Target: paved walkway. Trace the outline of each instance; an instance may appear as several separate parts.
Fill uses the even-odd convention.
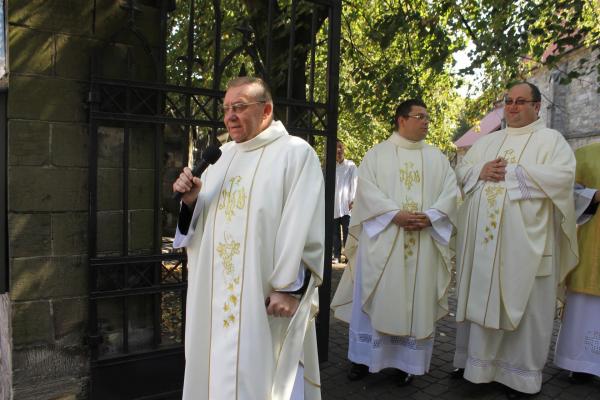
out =
[[[408,387],[396,387],[393,370],[386,370],[377,374],[372,374],[364,379],[356,382],[351,382],[345,377],[349,363],[347,359],[348,333],[348,325],[332,318],[330,328],[329,360],[321,364],[322,400],[333,400],[374,399],[378,400],[397,399],[412,399],[416,400],[435,399],[475,399],[482,400],[506,398],[504,386],[496,383],[476,385],[464,380],[452,380],[448,374],[453,370],[452,364],[454,349],[455,331],[453,317],[450,315],[439,321],[429,375],[417,376]],[[552,359],[558,326],[555,324],[552,346],[547,365],[543,372],[544,381],[541,393],[530,398],[537,400],[555,399],[568,400],[600,400],[600,379],[596,379],[588,384],[574,385],[568,381],[568,373],[552,365]],[[335,292],[342,270],[335,267],[332,276],[332,294]],[[451,311],[454,307],[453,292],[451,293]]]

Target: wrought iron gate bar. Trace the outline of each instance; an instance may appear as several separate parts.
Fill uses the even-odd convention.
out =
[[[161,293],[167,291],[180,291],[186,288],[187,283],[179,283],[177,284],[164,284],[139,288],[125,289],[120,290],[100,291],[94,291],[90,292],[91,298],[96,299],[105,299],[109,298],[137,296],[140,295]]]
[[[273,29],[267,29],[266,43],[265,68],[265,78],[268,83],[271,79],[272,67],[272,41]],[[273,25],[274,4],[277,0],[268,0],[267,25],[267,27],[272,27]]]
[[[112,257],[90,258],[89,261],[91,266],[116,265],[129,264],[144,263],[148,263],[158,261],[184,261],[186,258],[184,254],[180,253],[166,253],[168,254],[148,255],[133,256],[121,257]]]
[[[139,361],[140,360],[150,360],[156,358],[160,358],[166,355],[175,355],[181,353],[181,345],[166,346],[151,352],[147,351],[132,352],[126,355],[118,356],[107,355],[101,359],[95,360],[93,364],[104,366],[126,364],[133,360]]]
[[[103,112],[94,112],[90,114],[97,120],[102,121],[129,122],[164,124],[171,124],[195,126],[217,128],[224,128],[223,122],[211,121],[200,121],[195,119],[175,118],[164,116],[152,116],[129,114],[123,114]]]
[[[144,81],[136,81],[113,79],[97,78],[93,80],[95,84],[110,86],[118,86],[126,88],[130,88],[153,89],[167,92],[171,92],[191,94],[198,94],[218,98],[222,98],[226,92],[219,90],[208,89],[206,88],[188,87],[180,86],[169,84],[156,83]]]
[[[293,83],[294,53],[295,44],[296,24],[296,14],[297,0],[292,0],[291,8],[290,35],[288,50],[288,61],[287,72],[288,70],[287,82],[286,99],[292,99]],[[286,117],[286,122],[290,121],[289,120],[289,108]]]

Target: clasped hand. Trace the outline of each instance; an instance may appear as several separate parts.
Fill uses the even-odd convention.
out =
[[[429,218],[426,214],[421,212],[399,211],[392,220],[392,222],[408,231],[419,231],[428,227],[431,226],[431,222]]]
[[[290,294],[281,292],[273,292],[266,298],[265,304],[267,307],[267,314],[276,317],[292,317],[295,313],[299,305],[299,299]]]
[[[501,157],[498,157],[497,159],[487,162],[483,167],[480,173],[479,178],[480,180],[487,181],[497,182],[505,180],[507,161]]]

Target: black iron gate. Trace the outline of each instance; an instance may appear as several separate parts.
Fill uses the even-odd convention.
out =
[[[341,0],[266,0],[262,2],[213,0],[149,0],[160,14],[161,46],[152,46],[136,22],[140,12],[136,0],[123,0],[123,11],[128,16],[126,24],[115,35],[115,40],[94,54],[89,95],[90,164],[89,171],[89,340],[91,359],[90,399],[167,399],[180,397],[184,365],[183,349],[186,284],[186,255],[171,247],[178,205],[169,198],[170,184],[181,168],[207,145],[226,138],[220,107],[226,82],[237,75],[250,74],[263,76],[273,87],[276,117],[282,120],[290,133],[304,137],[317,148],[325,164],[327,210],[326,221],[332,222],[334,190]],[[320,293],[322,306],[318,321],[319,352],[322,361],[327,358],[330,284],[330,253],[325,259],[325,281]],[[242,17],[237,17],[245,4],[260,3]],[[330,223],[326,223],[326,248],[331,249]]]

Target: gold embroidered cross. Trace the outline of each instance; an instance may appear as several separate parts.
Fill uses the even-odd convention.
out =
[[[243,209],[245,206],[247,198],[244,187],[240,187],[240,183],[242,179],[241,176],[236,176],[229,179],[229,188],[224,188],[222,191],[221,201],[219,202],[218,209],[224,211],[227,221],[230,221],[235,214],[235,209]]]
[[[410,162],[404,162],[404,168],[399,170],[400,176],[400,181],[406,186],[409,191],[414,183],[419,183],[421,179],[420,178],[420,174],[418,170],[414,169],[414,163]]]
[[[509,163],[517,163],[516,154],[514,150],[515,149],[506,149],[503,153],[502,157]]]

